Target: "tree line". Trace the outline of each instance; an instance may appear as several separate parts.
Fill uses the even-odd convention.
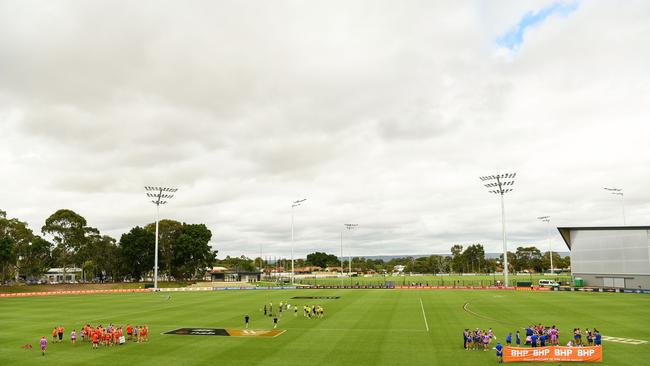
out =
[[[16,278],[25,280],[38,279],[50,268],[60,267],[65,270],[75,267],[82,269],[82,276],[88,281],[140,281],[150,276],[153,271],[155,239],[155,223],[134,227],[126,233],[122,234],[119,241],[107,235],[102,235],[98,229],[90,226],[84,217],[69,209],[60,209],[47,218],[38,235],[26,223],[15,218],[8,218],[5,211],[0,210],[0,255],[1,279],[3,283]],[[215,262],[217,251],[212,250],[209,244],[213,233],[203,224],[191,224],[170,220],[160,220],[159,225],[159,276],[164,279],[173,280],[186,280],[203,277],[206,269],[212,266]]]
[[[356,272],[393,272],[395,266],[404,266],[404,272],[421,273],[491,273],[503,270],[503,254],[496,258],[488,258],[482,244],[473,244],[466,247],[456,244],[451,247],[451,255],[433,255],[418,257],[407,256],[388,260],[359,257],[352,257],[352,270]],[[522,272],[526,271],[540,273],[550,269],[550,263],[549,252],[543,252],[534,246],[520,246],[513,252],[508,251],[509,270],[513,272]],[[350,265],[349,258],[344,258],[342,262],[337,255],[320,252],[314,252],[307,255],[306,259],[295,259],[294,266],[300,268],[307,266],[317,266],[323,268],[343,266],[343,271],[347,271]],[[254,259],[242,256],[236,259],[239,266],[244,266],[251,269],[260,268],[269,271],[280,267],[290,272],[291,260],[286,258],[277,258],[270,264],[259,257]],[[558,252],[552,252],[554,269],[566,269],[570,267],[570,256],[562,257]],[[227,256],[227,262],[236,260]]]

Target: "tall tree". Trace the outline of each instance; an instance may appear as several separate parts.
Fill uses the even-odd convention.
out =
[[[332,254],[328,254],[323,252],[315,252],[307,255],[305,264],[313,266],[318,266],[325,269],[328,265],[336,266],[340,263],[338,257]]]
[[[0,237],[0,256],[1,278],[1,282],[4,284],[8,279],[10,274],[10,270],[16,262],[16,248],[14,239],[8,236]]]
[[[212,250],[209,244],[212,235],[210,230],[203,224],[187,224],[183,223],[180,234],[174,241],[172,246],[174,257],[172,264],[172,275],[178,279],[191,279],[198,275],[203,276],[205,272],[206,268],[212,267],[216,257],[217,252]]]
[[[92,254],[87,258],[89,258],[85,263],[90,261],[92,265],[92,275],[99,278],[99,280],[103,281],[108,277],[115,280],[119,277],[120,267],[120,262],[119,249],[114,238],[106,235],[92,235],[89,239],[88,247],[92,250]]]
[[[57,246],[60,250],[61,258],[61,262],[63,269],[63,281],[66,282],[66,273],[68,264],[71,262],[71,256],[74,256],[78,250],[84,246],[86,237],[85,236],[89,229],[85,218],[71,210],[65,209],[60,209],[46,219],[45,224],[41,230],[44,234],[52,235]]]
[[[122,263],[125,269],[125,273],[129,274],[133,280],[140,281],[146,273],[147,273],[153,268],[154,262],[154,234],[143,228],[136,226],[127,233],[122,235],[119,242]]]
[[[50,267],[52,263],[51,250],[52,252],[52,243],[39,236],[34,236],[31,242],[24,244],[19,244],[17,247],[19,259],[18,264],[19,270],[19,274],[26,279],[36,279],[43,275]]]
[[[159,258],[160,264],[159,275],[163,274],[168,276],[172,276],[173,268],[173,263],[175,260],[174,245],[183,229],[183,223],[173,220],[163,219],[159,221]],[[145,226],[144,228],[155,235],[155,223],[150,223]]]
[[[485,261],[485,252],[483,246],[480,244],[475,244],[467,247],[462,255],[465,266],[467,272],[474,272],[472,273],[482,272],[483,267],[485,267],[484,263]]]
[[[451,247],[452,259],[452,269],[453,271],[458,273],[462,273],[464,265],[462,256],[463,250],[463,246],[458,244],[456,244]]]
[[[255,271],[255,265],[253,260],[243,255],[239,257],[233,257],[227,256],[222,260],[216,260],[216,263],[219,265],[235,271]],[[272,264],[269,268],[275,268]]]
[[[19,276],[26,278],[34,278],[38,277],[45,272],[46,268],[50,263],[50,256],[51,244],[43,239],[35,235],[26,223],[15,218],[11,219],[7,219],[6,212],[0,210],[0,238],[6,237],[11,239],[14,244],[13,254],[8,258],[15,258],[12,263],[7,263],[6,271],[15,270]]]
[[[515,263],[513,263],[515,270],[521,271],[522,270],[526,270],[538,272],[542,272],[542,255],[540,250],[534,246],[527,247],[518,247],[515,254]]]

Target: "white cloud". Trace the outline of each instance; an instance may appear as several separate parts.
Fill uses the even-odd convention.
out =
[[[516,54],[499,55],[496,38],[517,23],[526,12],[546,6],[549,2],[376,2],[189,2],[75,2],[39,3],[7,1],[0,11],[0,160],[3,172],[1,206],[12,216],[23,218],[37,231],[46,217],[60,207],[75,209],[103,232],[116,236],[153,218],[153,209],[141,189],[145,185],[175,185],[181,189],[162,214],[186,222],[206,222],[213,231],[213,245],[223,253],[257,255],[262,244],[266,255],[289,255],[290,201],[307,196],[309,201],[296,211],[296,253],[301,255],[320,248],[338,253],[340,231],[345,221],[361,224],[349,239],[353,255],[443,253],[454,243],[484,242],[488,251],[500,251],[500,204],[484,190],[477,176],[503,171],[518,171],[516,190],[506,198],[510,244],[535,243],[545,246],[545,227],[534,218],[549,214],[557,225],[620,224],[619,202],[602,191],[604,184],[624,187],[629,224],[647,224],[650,151],[647,147],[650,51],[646,46],[650,8],[645,2],[583,2],[569,18],[548,18],[543,25],[529,30]],[[561,239],[554,237],[554,249],[564,250]]]

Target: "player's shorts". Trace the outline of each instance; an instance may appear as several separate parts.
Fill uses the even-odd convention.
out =
[[[62,340],[63,336],[63,333],[58,333],[58,336],[59,340]]]
[[[501,352],[497,351],[496,354],[497,357],[502,357],[503,356],[503,352]]]
[[[41,350],[44,351],[46,350],[46,346],[41,346]]]

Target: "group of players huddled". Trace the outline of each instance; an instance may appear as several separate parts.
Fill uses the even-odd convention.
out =
[[[463,333],[464,343],[464,348],[467,350],[481,350],[486,351],[489,349],[489,345],[492,340],[496,338],[493,333],[492,329],[490,327],[487,331],[476,328],[473,332],[468,328],[466,328]]]
[[[559,336],[560,332],[556,326],[543,326],[541,323],[536,326],[532,325],[526,327],[525,332],[524,345],[534,347],[556,346],[560,345]],[[496,339],[491,328],[487,331],[477,328],[473,331],[466,327],[463,332],[463,345],[466,350],[479,350],[488,351],[490,342],[494,339]],[[591,332],[588,327],[583,331],[578,328],[573,328],[572,339],[565,345],[569,347],[596,346],[601,346],[601,341],[602,337],[599,331],[595,327]],[[495,349],[498,363],[503,363],[503,346],[499,341],[494,348]],[[515,346],[520,347],[522,343],[521,335],[519,329],[515,333]],[[511,346],[513,342],[513,334],[509,332],[505,339],[506,346]],[[583,335],[587,342],[583,343]]]
[[[80,327],[79,334],[74,328],[70,333],[70,341],[73,346],[76,345],[78,336],[82,342],[92,342],[92,349],[98,349],[100,345],[105,346],[122,345],[128,341],[134,341],[139,343],[148,341],[148,337],[149,329],[147,325],[142,325],[132,326],[128,323],[126,327],[110,324],[106,327],[99,325],[94,327],[89,324]],[[59,343],[63,341],[65,329],[60,325],[55,327],[52,332],[52,342]],[[44,357],[47,345],[47,340],[44,335],[40,341],[41,350]],[[126,331],[126,338],[123,332]]]
[[[555,325],[551,326],[545,326],[538,324],[537,326],[533,325],[527,326],[525,329],[524,345],[532,347],[559,346],[560,342],[559,338],[560,334],[559,330]],[[601,346],[602,337],[599,331],[595,327],[593,331],[586,328],[583,333],[580,328],[573,328],[572,337],[565,346],[571,347],[590,346]],[[521,337],[518,329],[515,334],[515,346],[521,346]],[[506,345],[512,345],[512,332],[506,336]]]

